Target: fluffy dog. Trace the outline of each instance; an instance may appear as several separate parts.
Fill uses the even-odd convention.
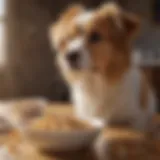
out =
[[[50,30],[51,43],[57,52],[57,61],[65,78],[69,85],[76,114],[79,118],[91,120],[95,118],[99,118],[103,120],[107,123],[128,122],[136,128],[146,128],[155,112],[155,98],[151,87],[143,74],[136,64],[132,60],[132,44],[137,32],[139,28],[139,21],[136,16],[124,11],[117,5],[113,3],[107,3],[94,10],[89,10],[80,5],[72,6],[66,10],[52,26]]]

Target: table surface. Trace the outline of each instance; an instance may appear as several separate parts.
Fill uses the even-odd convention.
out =
[[[61,159],[59,160],[66,159],[94,159],[90,157],[93,155],[91,154],[89,154],[89,149],[83,149],[85,150],[71,152],[61,153],[46,152],[41,152],[35,149],[31,144],[27,142],[23,142],[22,152],[24,152],[25,153],[20,156],[21,155],[16,155],[16,160],[29,160],[27,159],[34,160],[48,160]],[[59,103],[51,105],[47,108],[47,111],[55,113],[67,114],[71,115],[72,113],[72,109],[71,105],[67,104],[57,104]],[[0,137],[0,143],[2,146],[6,144],[6,141],[8,145],[8,139],[10,135],[1,134]]]
[[[41,153],[38,151],[31,145],[25,142],[23,146],[22,152],[24,152],[23,158],[19,156],[18,155],[16,160],[28,160],[26,159],[35,160],[55,160],[53,159],[62,160],[77,160],[81,159],[85,160],[92,160],[97,159],[91,148],[87,148],[83,150],[79,151],[70,152],[62,153],[45,152]],[[134,142],[134,146],[135,148],[135,143],[136,141],[141,143],[145,137],[142,133],[135,131],[125,129],[121,128],[122,129],[117,128],[113,128],[109,130],[107,129],[102,132],[103,141],[110,138],[111,139],[118,140],[118,142],[125,138],[126,139],[124,140],[129,139],[133,142]],[[49,107],[48,108],[49,111],[52,112],[68,114],[72,114],[72,109],[71,105],[61,104],[54,104]],[[8,136],[6,135],[0,135],[0,143],[2,144],[8,140]],[[160,140],[157,148],[159,148],[159,151],[156,151],[160,153]],[[156,140],[156,144],[157,146],[157,142]],[[155,144],[152,145],[155,146]],[[128,141],[127,144],[128,146]],[[160,154],[159,157],[160,159]]]

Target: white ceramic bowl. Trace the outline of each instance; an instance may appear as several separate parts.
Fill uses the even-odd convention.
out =
[[[62,151],[77,150],[85,147],[91,144],[94,140],[99,134],[101,130],[102,126],[100,123],[96,123],[96,125],[95,126],[93,122],[93,128],[86,130],[65,131],[39,131],[27,130],[26,132],[29,139],[38,149],[47,149],[55,151]]]

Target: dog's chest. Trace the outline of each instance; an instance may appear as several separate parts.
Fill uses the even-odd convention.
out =
[[[72,91],[72,95],[73,101],[75,105],[77,114],[82,117],[82,116],[86,117],[87,116],[105,117],[118,116],[122,116],[131,114],[136,111],[135,110],[135,106],[137,106],[138,99],[138,86],[137,81],[138,81],[137,77],[133,78],[131,78],[133,77],[128,75],[128,77],[118,84],[113,86],[107,85],[105,81],[102,79],[98,77],[93,77],[84,81],[81,81],[74,86]]]

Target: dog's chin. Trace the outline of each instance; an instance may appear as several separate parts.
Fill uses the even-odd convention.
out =
[[[79,67],[77,68],[73,67],[75,68],[70,68],[67,73],[67,76],[68,74],[72,81],[73,79],[74,82],[83,80],[89,73],[89,69],[87,68]]]
[[[86,68],[86,66],[74,65],[69,65],[69,70],[68,71],[73,74],[81,76],[85,76],[89,74],[97,74],[98,73],[98,69],[92,66],[93,67],[89,66],[91,67],[87,66]]]
[[[78,64],[73,65],[72,63],[72,65],[62,58],[57,59],[60,60],[57,62],[59,62],[58,64],[63,76],[64,76],[65,79],[70,83],[77,81],[81,81],[81,80],[92,72],[92,70],[89,64],[84,65],[80,64],[76,65]]]
[[[69,64],[69,66],[70,70],[77,71],[77,72],[82,70],[83,66],[82,68],[79,64],[74,63],[76,64],[72,63],[74,64]]]
[[[67,63],[68,67],[68,69],[74,72],[79,72],[77,73],[86,72],[88,69],[88,67],[83,65],[80,63]]]

